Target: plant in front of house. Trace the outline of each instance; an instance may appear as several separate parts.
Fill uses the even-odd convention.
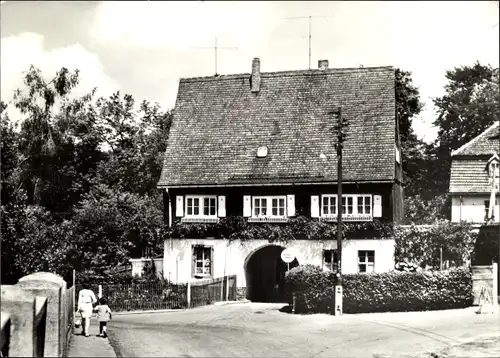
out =
[[[184,239],[192,237],[212,237],[216,239],[226,239],[230,241],[246,241],[259,240],[266,237],[270,242],[282,241],[280,242],[289,242],[295,240],[336,240],[337,227],[336,223],[327,222],[304,216],[299,216],[292,218],[286,223],[281,224],[257,223],[250,223],[245,217],[239,217],[230,217],[222,218],[216,223],[185,223],[177,222],[169,231],[168,236],[177,239]],[[373,221],[371,222],[351,222],[343,223],[343,239],[369,238],[392,237],[393,225],[379,221]]]
[[[437,269],[440,267],[440,257],[442,252],[443,257],[443,261],[449,261],[456,266],[460,266],[470,260],[477,234],[473,232],[471,224],[463,222],[461,223],[454,223],[447,221],[439,221],[433,225],[422,226],[414,225],[396,227],[394,231],[395,245],[395,258],[396,262],[412,262],[423,268],[430,267]]]
[[[472,287],[472,277],[470,271],[464,268],[454,268],[446,271],[432,272],[400,272],[343,274],[343,313],[392,312],[404,311],[416,311],[461,308],[470,306],[473,300]],[[295,294],[296,313],[334,313],[334,291],[336,280],[335,274],[328,272],[323,272],[320,268],[309,265],[297,267],[287,272],[285,279],[287,301],[291,304]]]

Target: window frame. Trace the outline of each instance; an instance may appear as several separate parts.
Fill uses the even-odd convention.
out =
[[[375,272],[375,250],[358,250],[357,258],[358,264],[358,273],[371,273]],[[369,253],[373,253],[373,262],[370,262],[368,258],[371,256],[367,254]],[[365,271],[362,271],[360,267],[361,265],[365,265]],[[371,271],[368,271],[368,267],[372,267]],[[364,253],[365,255],[361,255],[361,253]],[[362,256],[363,256],[363,261],[361,260]]]
[[[251,205],[251,218],[287,218],[287,195],[276,195],[274,196],[252,196]],[[262,212],[262,202],[266,203],[265,207],[266,211],[265,216],[260,213],[256,215],[255,210],[256,208],[255,201],[259,199],[259,204],[260,212]],[[273,200],[277,199],[277,210],[278,214],[273,216]],[[283,200],[283,215],[280,215],[279,212],[281,207],[279,204],[280,199]]]
[[[193,258],[192,262],[193,261],[191,277],[196,278],[200,278],[213,277],[214,268],[213,255],[213,246],[209,245],[198,244],[194,244],[192,247],[192,251],[191,253]],[[205,256],[205,250],[208,250],[209,256],[208,258],[209,262],[209,273],[204,273],[203,271],[204,265],[204,261],[208,259]],[[202,259],[200,260],[197,259],[197,252],[198,248],[202,250]],[[198,263],[202,261],[202,273],[197,273]]]
[[[374,207],[373,194],[342,194],[342,203],[341,207],[342,211],[342,218],[347,217],[345,218],[360,216],[368,216],[373,220],[373,213]],[[321,194],[320,197],[320,217],[326,218],[331,217],[337,217],[339,210],[339,202],[337,194]],[[336,213],[334,214],[329,213],[327,214],[324,213],[324,208],[323,201],[325,197],[330,199],[334,197],[335,199],[335,209]],[[358,212],[359,203],[358,199],[362,199],[363,212],[361,213]],[[370,204],[369,203],[370,212],[366,214],[366,208],[368,207],[366,203],[366,198],[369,198]],[[344,212],[344,206],[346,210],[352,205],[352,213],[348,213]],[[353,203],[349,204],[349,199],[351,199]],[[332,205],[330,203],[329,207]]]
[[[185,195],[185,213],[184,218],[217,218],[217,212],[218,208],[217,195]],[[189,199],[199,199],[199,214],[195,215],[196,214],[189,214],[188,211],[189,211],[188,202]],[[205,199],[213,199],[215,204],[214,207],[214,214],[212,215],[209,214],[207,215],[204,214],[205,202],[204,204]],[[194,205],[193,207],[193,213],[194,211]],[[209,207],[210,209],[210,204]]]
[[[490,199],[486,199],[488,200],[484,200],[484,219],[485,221],[489,220],[489,216],[490,212],[489,213],[490,203]],[[498,199],[495,198],[495,203],[493,207],[493,218],[495,218],[495,214],[496,206],[498,206]]]
[[[321,211],[320,215],[323,216],[333,216],[338,214],[338,195],[334,194],[324,194],[326,195],[321,195],[320,205],[321,207]],[[324,199],[328,199],[328,203],[327,208],[328,206],[328,212],[333,206],[335,213],[324,213],[324,207],[325,207],[324,203]],[[332,205],[331,200],[335,198],[335,205]]]
[[[334,269],[335,264],[338,271],[338,250],[336,249],[323,249],[323,253],[322,260],[323,268],[327,268],[328,269],[332,272],[336,272]],[[331,262],[329,263],[328,264],[326,259],[329,255]]]

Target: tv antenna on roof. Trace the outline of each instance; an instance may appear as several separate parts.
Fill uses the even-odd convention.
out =
[[[191,47],[189,48],[198,49],[210,49],[214,50],[215,62],[215,76],[217,76],[218,75],[217,70],[217,54],[219,49],[226,50],[237,50],[237,47],[230,47],[218,46],[217,41],[217,37],[215,37],[215,41],[214,46],[210,47]]]
[[[309,33],[308,37],[309,47],[309,69],[311,69],[311,55],[312,35],[312,27],[311,23],[312,19],[316,19],[321,18],[327,19],[331,17],[329,16],[305,16],[301,17],[293,17],[281,18],[284,19],[288,20],[297,19],[309,19]]]

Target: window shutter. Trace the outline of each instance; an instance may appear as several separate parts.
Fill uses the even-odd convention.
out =
[[[317,196],[311,196],[311,217],[316,218],[320,217],[319,216],[319,196],[315,195]]]
[[[182,217],[184,216],[183,201],[183,196],[176,196],[176,217]]]
[[[214,263],[215,265],[214,258],[214,246],[211,246],[211,251],[210,258],[211,262],[210,267],[210,272],[211,276],[214,276]]]
[[[374,195],[373,213],[373,217],[382,217],[382,197],[379,195]]]
[[[287,195],[287,216],[292,217],[290,216],[295,216],[295,196],[293,195]]]
[[[249,196],[245,195],[243,198],[244,203],[243,204],[243,216],[246,217],[250,217],[251,215],[252,208],[251,207],[251,196]]]
[[[218,199],[218,216],[221,217],[226,217],[226,197],[224,196],[219,196]]]

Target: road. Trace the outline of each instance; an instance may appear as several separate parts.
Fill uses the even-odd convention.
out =
[[[346,315],[339,317],[320,314],[316,315],[294,315],[279,311],[284,304],[242,303],[220,306],[208,306],[185,311],[130,315],[115,315],[109,328],[110,341],[118,356],[131,357],[279,357],[426,357],[431,352],[452,351],[456,354],[464,347],[470,348],[465,356],[499,357],[500,353],[483,342],[475,346],[468,343],[482,337],[500,337],[500,323],[498,314],[476,315],[472,309],[425,312]]]

